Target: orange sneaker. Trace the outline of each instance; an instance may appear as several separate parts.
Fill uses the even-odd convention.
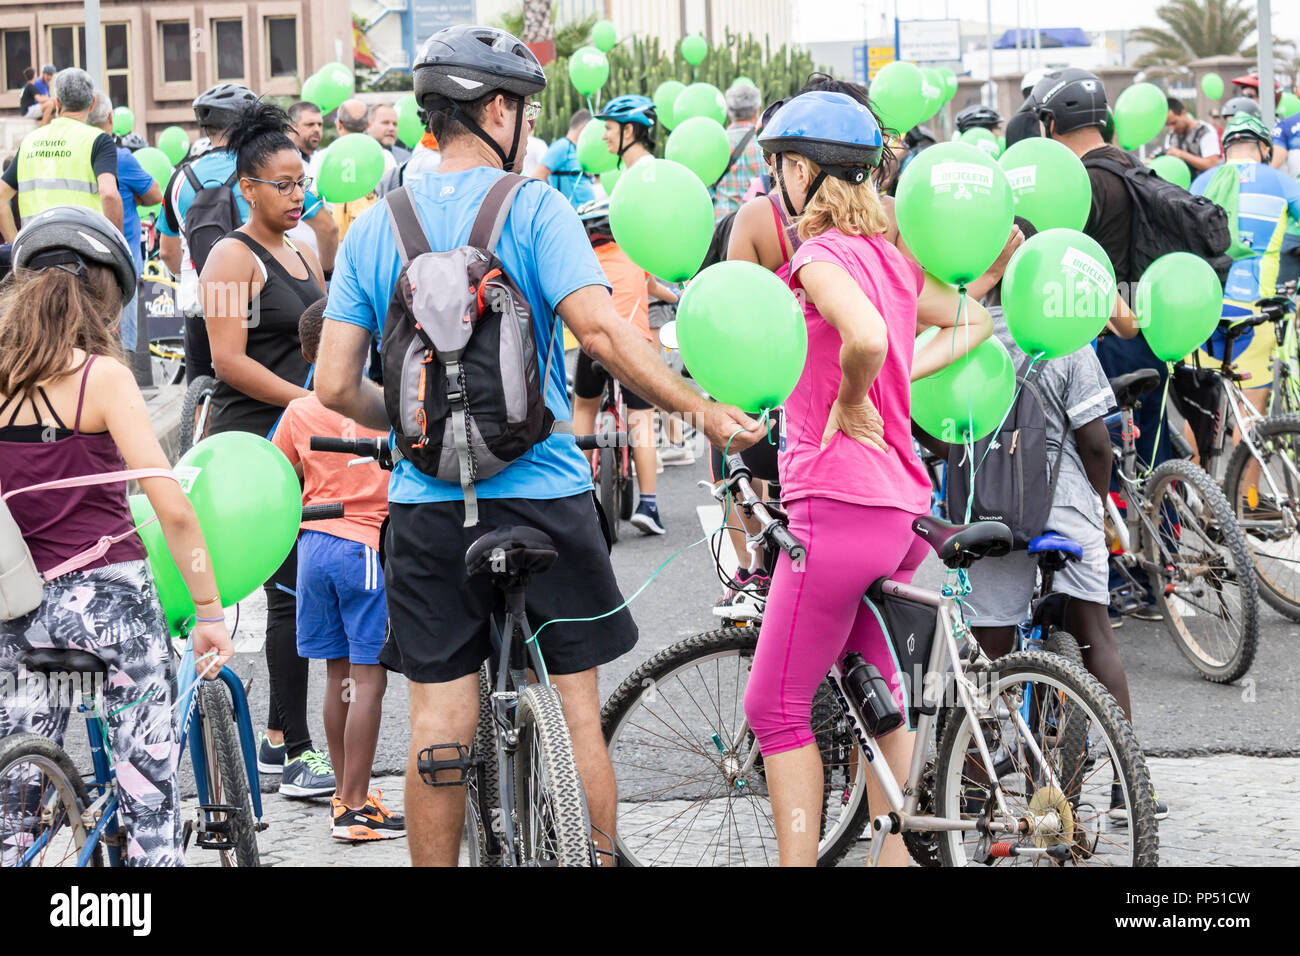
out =
[[[338,839],[356,842],[397,838],[406,836],[403,816],[389,811],[381,802],[382,791],[371,790],[363,807],[356,809],[349,808],[339,800],[333,806],[332,836]]]

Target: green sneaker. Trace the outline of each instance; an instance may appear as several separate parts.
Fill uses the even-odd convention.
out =
[[[296,757],[285,761],[279,792],[282,796],[294,798],[304,798],[332,795],[336,790],[336,781],[332,767],[326,754],[319,750],[307,750]]]

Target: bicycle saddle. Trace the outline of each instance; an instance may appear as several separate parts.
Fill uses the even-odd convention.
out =
[[[31,671],[48,675],[59,673],[81,673],[107,675],[107,664],[100,658],[86,651],[54,648],[34,648],[19,655],[19,662]]]
[[[1003,523],[994,521],[981,521],[966,525],[955,525],[924,514],[913,521],[912,530],[929,544],[942,562],[951,569],[968,568],[975,560],[990,556],[996,557],[1005,555],[1010,552],[1013,542],[1011,532]]]
[[[1160,373],[1154,369],[1140,369],[1110,379],[1109,383],[1116,397],[1117,404],[1122,408],[1134,407],[1139,398],[1160,386]]]
[[[544,532],[531,526],[499,528],[480,537],[467,550],[465,558],[468,574],[472,577],[483,574],[499,577],[542,573],[551,567],[558,555],[553,540]]]
[[[1083,548],[1078,542],[1052,531],[1048,531],[1030,541],[1027,550],[1031,554],[1056,551],[1077,559],[1082,559],[1083,553]]]

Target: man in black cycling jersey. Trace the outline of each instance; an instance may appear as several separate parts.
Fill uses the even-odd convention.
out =
[[[498,599],[490,581],[466,576],[465,551],[480,535],[511,526],[537,527],[552,539],[559,557],[550,569],[533,577],[526,606],[535,624],[560,617],[537,636],[553,683],[560,692],[594,828],[612,835],[616,816],[615,780],[601,730],[595,668],[627,652],[636,642],[636,628],[622,601],[593,505],[590,467],[569,435],[555,433],[490,478],[474,481],[479,523],[466,529],[464,495],[459,483],[440,481],[403,459],[395,467],[389,489],[390,521],[384,545],[390,633],[380,661],[410,680],[411,746],[404,805],[411,858],[416,865],[456,865],[463,826],[466,794],[460,782],[444,774],[448,786],[427,787],[418,773],[418,752],[435,745],[434,759],[457,759],[455,744],[470,744],[478,721],[478,669],[490,653],[490,615]],[[525,45],[505,31],[479,26],[454,26],[427,39],[414,64],[414,91],[442,151],[439,168],[408,180],[407,187],[431,250],[446,251],[463,246],[483,198],[506,170],[519,171],[536,112],[529,100],[547,85],[541,66]],[[528,299],[538,354],[544,356],[562,318],[587,352],[631,389],[660,408],[690,413],[712,442],[746,448],[761,435],[757,424],[737,409],[706,401],[664,365],[656,351],[618,314],[582,224],[565,197],[539,181],[519,187],[495,248],[504,269]],[[378,339],[402,267],[384,200],[361,215],[344,238],[331,285],[316,373],[316,392],[324,404],[369,427],[389,428],[383,391],[362,376],[372,339]],[[558,420],[570,419],[562,362],[554,364],[544,387],[545,402]],[[610,849],[606,836],[596,834],[598,847]]]

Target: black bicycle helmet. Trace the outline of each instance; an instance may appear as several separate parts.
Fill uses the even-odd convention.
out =
[[[212,87],[193,100],[192,106],[198,123],[201,127],[224,130],[248,108],[257,102],[257,96],[248,88],[239,84],[223,83]]]
[[[125,302],[134,295],[137,279],[135,265],[129,248],[120,231],[102,214],[83,206],[60,206],[50,208],[26,218],[12,245],[12,263],[15,271],[22,269],[38,271],[57,266],[79,266],[74,271],[85,279],[84,266],[92,262],[110,268],[114,273]]]
[[[1090,126],[1104,128],[1107,121],[1107,100],[1104,85],[1096,75],[1084,69],[1069,68],[1050,73],[1037,84],[1030,96],[1048,134],[1062,134]]]
[[[547,83],[545,74],[537,58],[520,40],[502,29],[476,25],[455,25],[439,31],[428,38],[419,51],[413,69],[414,92],[418,105],[428,112],[442,112],[452,116],[491,146],[501,159],[504,168],[510,169],[520,149],[525,98],[544,89]],[[513,147],[507,155],[460,105],[499,90],[519,99]]]
[[[973,128],[981,127],[991,130],[1003,123],[1003,119],[997,111],[982,104],[974,104],[964,108],[958,112],[955,118],[956,126],[959,133],[963,133]]]
[[[1246,96],[1237,96],[1227,100],[1219,114],[1226,120],[1239,113],[1245,113],[1262,118],[1262,111],[1258,101]]]

